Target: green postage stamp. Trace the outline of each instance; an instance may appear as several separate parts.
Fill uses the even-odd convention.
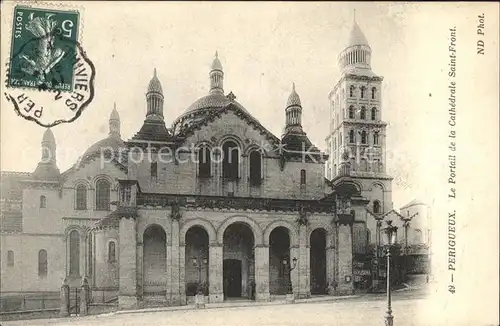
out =
[[[65,11],[42,9],[21,6],[17,6],[14,11],[10,65],[8,83],[10,87],[18,87],[68,91],[73,91],[73,60],[75,55],[79,29],[79,13],[75,11]]]
[[[8,69],[5,81],[7,89],[4,95],[12,105],[17,114],[44,127],[51,127],[61,123],[69,123],[77,119],[94,98],[95,67],[88,57],[81,44],[81,28],[82,22],[81,11],[62,3],[51,4],[44,2],[16,4],[11,10],[11,19],[10,52],[7,65]]]

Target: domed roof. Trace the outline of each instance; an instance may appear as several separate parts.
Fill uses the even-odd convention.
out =
[[[213,70],[218,70],[222,71],[223,70],[222,65],[218,57],[218,52],[216,51],[214,60],[213,60],[211,68]]]
[[[218,93],[215,93],[202,97],[189,106],[184,113],[185,114],[191,113],[197,111],[208,109],[217,108],[221,108],[227,105],[231,102],[225,95]]]
[[[151,92],[163,93],[162,90],[162,86],[158,78],[157,79],[156,67],[154,70],[154,74],[152,78],[149,83],[148,88],[148,93]]]
[[[42,142],[46,142],[55,143],[55,138],[50,128],[47,128],[45,132],[44,133]]]
[[[118,137],[114,137],[110,136],[95,143],[88,148],[82,156],[82,159],[105,150],[111,150],[115,151],[124,146],[124,141]]]
[[[349,43],[348,43],[347,47],[358,45],[364,45],[369,46],[368,42],[366,38],[356,21],[354,21],[353,27],[352,27],[349,39]]]
[[[295,90],[295,84],[293,84],[293,88],[291,94],[289,95],[286,107],[295,106],[301,106],[301,101],[299,96]]]

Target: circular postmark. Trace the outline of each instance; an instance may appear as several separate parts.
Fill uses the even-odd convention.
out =
[[[7,78],[7,89],[4,94],[6,98],[12,105],[17,114],[44,127],[51,127],[61,123],[69,123],[78,118],[94,98],[94,90],[95,68],[78,41],[78,13],[72,12],[52,11],[48,12],[31,8],[16,7],[14,11],[14,25],[12,39],[12,46]]]

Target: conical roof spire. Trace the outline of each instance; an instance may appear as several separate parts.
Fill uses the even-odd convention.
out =
[[[218,57],[218,51],[215,52],[215,57],[212,63],[211,67],[212,71],[214,70],[218,70],[223,71],[223,68],[221,63]]]
[[[301,102],[300,98],[295,89],[295,84],[293,81],[292,87],[292,91],[288,98],[287,104],[286,106],[287,108],[291,106],[297,106],[301,107]]]
[[[119,114],[116,107],[116,103],[115,101],[113,109],[110,115],[109,124],[109,136],[113,137],[117,137],[119,138],[121,137],[120,132],[120,119]]]
[[[161,82],[159,80],[157,76],[157,72],[155,67],[154,70],[154,74],[152,78],[149,83],[148,88],[148,93],[150,92],[154,92],[158,93],[163,94]]]
[[[213,61],[211,66],[211,70],[209,74],[210,78],[210,93],[213,94],[224,94],[223,83],[223,77],[224,77],[222,65],[218,57],[218,51],[215,52],[215,57]]]
[[[42,143],[48,143],[56,145],[55,144],[55,138],[53,134],[53,133],[50,128],[47,128],[43,136]]]

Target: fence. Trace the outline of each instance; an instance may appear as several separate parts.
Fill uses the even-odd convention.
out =
[[[0,312],[17,312],[39,310],[44,310],[59,309],[60,305],[60,298],[59,293],[55,292],[56,293],[38,293],[5,295],[4,297],[0,298]]]

